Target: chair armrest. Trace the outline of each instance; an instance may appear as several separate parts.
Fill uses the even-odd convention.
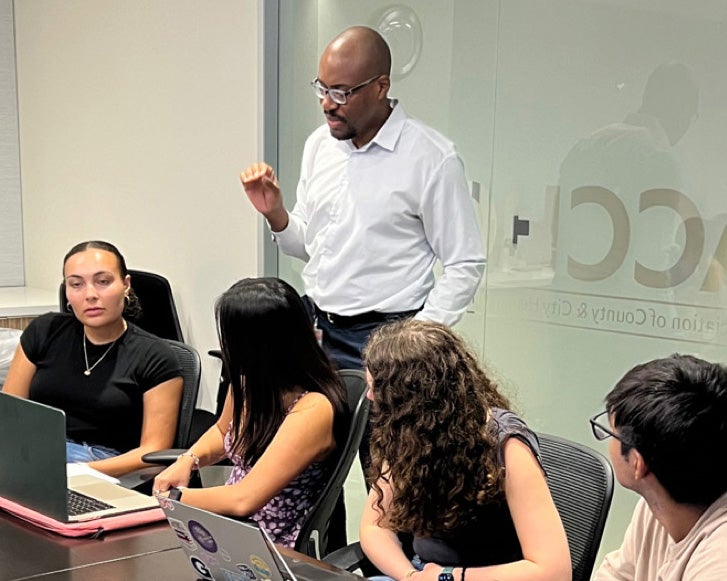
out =
[[[135,490],[144,494],[151,494],[154,478],[163,470],[163,466],[159,465],[139,469],[130,473],[123,475],[118,478],[120,485],[126,488]]]
[[[336,550],[323,557],[322,560],[327,563],[350,572],[360,568],[369,561],[362,550],[359,542],[354,543]]]
[[[179,447],[178,449],[164,449],[142,455],[142,460],[147,463],[163,465],[167,466],[172,464],[176,461],[178,456],[187,450]]]

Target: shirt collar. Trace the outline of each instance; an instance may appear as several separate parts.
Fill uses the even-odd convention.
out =
[[[393,151],[400,136],[403,130],[404,125],[407,119],[407,115],[402,107],[396,99],[391,99],[390,104],[392,111],[388,118],[371,141],[358,149],[352,144],[350,140],[347,142],[352,149],[356,151],[363,152],[367,150],[375,144],[389,151]]]

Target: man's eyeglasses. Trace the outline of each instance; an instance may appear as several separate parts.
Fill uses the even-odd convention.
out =
[[[604,411],[589,419],[593,434],[596,439],[600,441],[604,440],[610,437],[612,437],[619,441],[628,445],[628,443],[623,440],[623,438],[614,432],[608,427],[604,426],[602,418],[605,418],[605,422],[608,426],[608,411]]]
[[[324,99],[328,95],[335,104],[344,105],[348,102],[348,97],[356,91],[366,86],[383,75],[377,75],[347,90],[339,89],[331,89],[325,86],[317,79],[311,80],[311,85],[314,89],[316,96],[320,99]]]

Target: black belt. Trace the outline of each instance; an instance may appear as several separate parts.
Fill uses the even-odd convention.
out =
[[[350,327],[358,325],[382,323],[412,316],[413,316],[422,309],[417,309],[408,311],[396,312],[385,312],[371,311],[349,316],[341,315],[334,313],[324,311],[318,307],[314,302],[313,304],[316,315],[321,318],[325,318],[330,324],[339,327]]]

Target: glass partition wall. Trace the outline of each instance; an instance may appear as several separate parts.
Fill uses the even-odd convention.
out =
[[[339,0],[287,0],[278,2],[278,173],[289,205],[293,203],[304,139],[324,119],[308,82],[316,76],[319,54],[331,38],[348,25],[365,24],[381,30],[393,49],[394,66],[391,96],[401,100],[408,112],[440,130],[457,144],[465,164],[489,257],[488,269],[476,299],[459,326],[502,383],[521,414],[534,429],[577,440],[606,453],[606,448],[591,438],[587,419],[602,409],[604,395],[630,366],[679,351],[723,362],[727,333],[725,270],[727,263],[727,185],[724,175],[724,133],[727,126],[727,4],[714,0],[549,0],[458,0],[431,2],[403,2]],[[618,547],[636,498],[618,486],[601,552]],[[279,275],[299,285],[300,262],[280,255]]]

